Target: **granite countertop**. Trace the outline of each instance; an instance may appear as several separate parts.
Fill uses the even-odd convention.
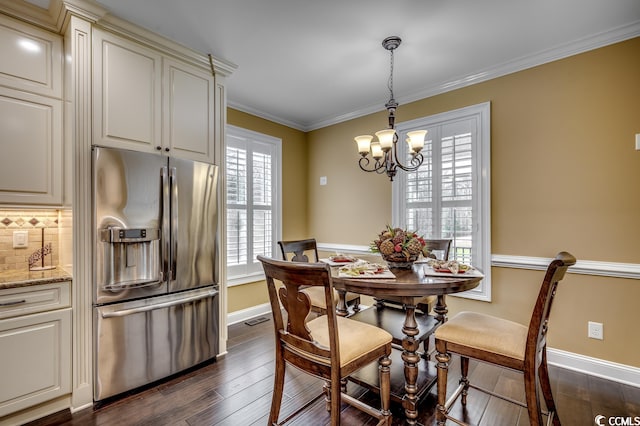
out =
[[[2,289],[22,287],[37,285],[47,284],[66,281],[71,281],[72,277],[70,273],[59,267],[54,268],[56,269],[41,271],[0,271],[0,290]]]

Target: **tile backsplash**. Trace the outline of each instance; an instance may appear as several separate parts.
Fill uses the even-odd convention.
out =
[[[44,256],[44,266],[52,265],[57,266],[59,262],[59,243],[60,215],[57,210],[0,210],[0,272],[13,271],[29,271],[29,257],[44,245],[51,243],[51,253]],[[13,239],[14,231],[28,231],[28,243],[26,248],[13,248]],[[38,265],[42,265],[39,260]]]

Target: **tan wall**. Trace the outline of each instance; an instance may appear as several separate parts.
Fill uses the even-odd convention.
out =
[[[639,100],[640,96],[640,38],[627,41],[399,107],[397,115],[400,122],[484,102],[491,101],[492,249],[493,254],[552,257],[560,250],[568,250],[581,260],[640,263],[640,192],[640,153],[634,149],[634,135],[640,132]],[[391,218],[391,189],[387,178],[362,172],[358,168],[354,136],[384,127],[386,114],[381,113],[309,132],[309,233],[324,243],[367,244]],[[570,274],[558,293],[549,339],[550,347],[639,367],[640,334],[630,332],[639,321],[640,282],[632,280]],[[526,323],[543,272],[501,268],[493,268],[493,303],[487,303],[449,297],[450,313],[465,309],[483,311]],[[588,320],[603,322],[605,341],[586,338]],[[316,182],[320,175],[328,176],[329,185],[320,188]]]
[[[285,126],[281,125],[229,108],[227,112],[227,122],[232,125],[272,136],[282,140],[282,167],[283,239],[299,239],[308,237],[308,222],[307,175],[308,151],[305,133]],[[268,302],[268,296],[264,282],[230,287],[228,293],[228,312],[232,312]]]
[[[627,41],[402,106],[398,110],[398,122],[405,121],[484,102],[491,101],[492,249],[493,254],[552,257],[560,250],[571,251],[578,259],[611,262],[640,263],[640,219],[640,198],[637,186],[640,181],[640,152],[634,150],[634,135],[640,132],[640,119],[637,103],[640,98],[640,38]],[[360,172],[353,136],[377,130],[385,125],[386,113],[378,113],[307,133],[308,180],[307,229],[300,225],[290,234],[315,236],[319,242],[367,245],[391,218],[391,186],[386,177]],[[631,331],[639,321],[640,283],[636,280],[569,274],[560,288],[554,307],[549,342],[551,347],[640,368],[640,335]],[[489,303],[449,297],[450,314],[465,309],[486,312],[526,324],[543,272],[493,267],[493,302]],[[588,320],[603,322],[605,339],[601,341],[586,338]],[[328,186],[319,186],[319,176],[327,176]],[[290,225],[285,221],[285,236]]]

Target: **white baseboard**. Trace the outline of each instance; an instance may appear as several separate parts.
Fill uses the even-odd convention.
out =
[[[238,323],[249,319],[255,317],[267,314],[270,316],[271,314],[271,307],[270,303],[266,303],[241,310],[228,313],[227,318],[227,324],[230,325]]]
[[[636,387],[640,387],[640,368],[630,366],[609,361],[603,360],[548,347],[547,352],[548,363],[560,367],[617,382],[622,383]]]

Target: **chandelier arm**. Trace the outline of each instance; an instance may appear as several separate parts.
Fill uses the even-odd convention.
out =
[[[417,171],[422,164],[424,160],[422,153],[417,153],[419,154],[414,155],[410,163],[411,165],[407,166],[403,165],[402,164],[398,162],[397,166],[403,170],[408,172],[412,172]]]
[[[385,162],[382,162],[378,160],[376,160],[372,168],[367,168],[367,167],[371,162],[368,156],[364,157],[359,158],[359,166],[362,170],[366,172],[370,172],[383,173],[385,170],[385,166],[386,166]]]

